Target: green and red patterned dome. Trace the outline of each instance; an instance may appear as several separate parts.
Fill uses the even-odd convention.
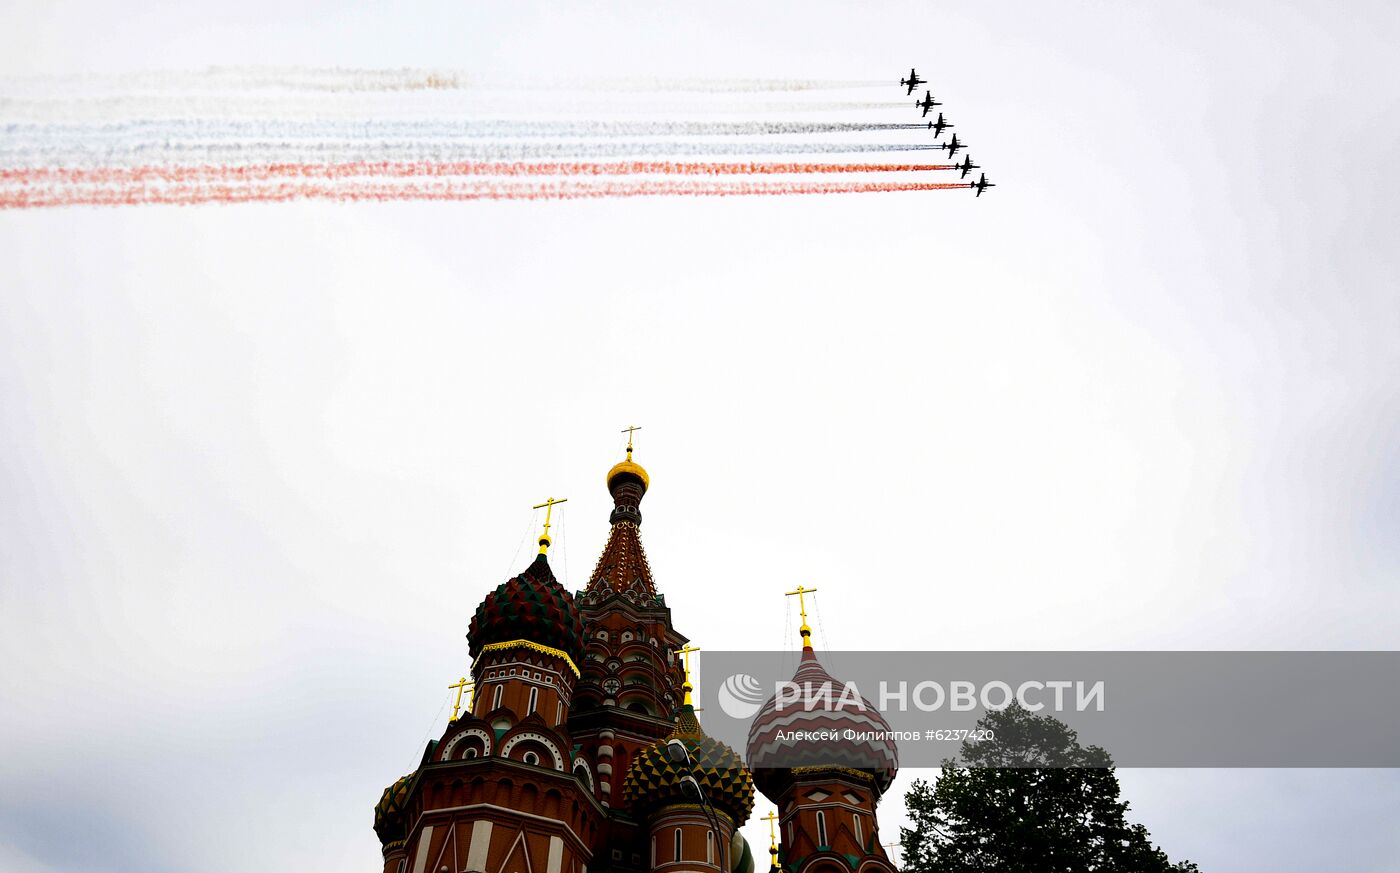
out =
[[[544,554],[540,554],[525,571],[501,584],[480,603],[470,623],[468,635],[470,656],[475,659],[486,645],[522,640],[564,651],[575,664],[581,663],[584,644],[582,619],[571,594],[563,588],[555,578]]]
[[[753,780],[739,755],[727,745],[704,734],[690,704],[682,706],[674,732],[645,748],[634,758],[623,782],[623,800],[635,814],[641,815],[669,804],[694,802],[684,792],[681,786],[682,776],[693,775],[714,807],[730,816],[736,827],[747,820],[753,808],[754,796]],[[673,763],[667,754],[666,745],[672,738],[681,740],[690,752],[691,767]]]

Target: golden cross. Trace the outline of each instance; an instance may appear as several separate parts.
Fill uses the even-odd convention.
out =
[[[777,818],[776,810],[772,810],[768,815],[760,819],[768,822],[770,826],[770,841],[773,847],[777,848],[777,842],[775,828],[775,824]]]
[[[684,680],[683,689],[684,695],[683,704],[692,704],[692,699],[691,694],[693,690],[690,678],[690,654],[701,651],[698,647],[694,647],[688,643],[681,649],[676,651],[683,656],[684,665]]]
[[[567,498],[557,500],[551,497],[544,502],[531,508],[535,509],[542,508],[547,508],[546,518],[543,532],[539,540],[540,550],[540,554],[547,554],[547,550],[552,541],[549,536],[549,529],[551,524],[552,510],[553,505],[567,502]]]
[[[623,432],[628,433],[629,439],[626,450],[629,458],[630,459],[633,449],[633,434],[636,430],[640,430],[641,426],[630,426],[620,431]]]
[[[457,693],[452,716],[453,721],[457,720],[461,707],[461,702],[464,690],[469,692],[474,686],[475,682],[468,682],[466,678],[462,676],[458,683],[448,686],[449,690],[456,689]],[[468,695],[468,709],[471,709],[471,697]]]
[[[805,594],[817,592],[815,588],[809,588],[799,585],[795,591],[785,593],[785,596],[791,596],[795,595],[799,597],[800,612],[802,623],[800,630],[803,640],[804,649],[810,646],[811,629],[807,623],[807,618],[805,610]]]

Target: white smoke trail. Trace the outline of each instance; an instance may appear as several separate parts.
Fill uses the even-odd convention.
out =
[[[281,67],[211,67],[204,70],[178,71],[149,71],[103,75],[40,76],[0,80],[0,93],[59,94],[63,93],[190,92],[267,90],[337,92],[485,90],[518,91],[733,93],[796,92],[860,89],[891,84],[882,80],[855,80],[776,78],[705,79],[648,76],[606,78],[558,75],[554,76],[482,74],[462,70],[421,68],[379,69]]]
[[[446,116],[521,116],[524,120],[546,113],[556,118],[648,115],[682,117],[693,115],[778,115],[815,112],[892,110],[904,105],[885,101],[802,101],[764,102],[729,99],[648,99],[615,97],[565,98],[554,95],[524,99],[519,94],[462,92],[448,93],[415,92],[400,94],[344,92],[323,94],[234,92],[225,94],[132,94],[43,97],[20,96],[0,97],[0,123],[45,122],[100,122],[139,118],[162,119],[252,119],[263,118],[334,119],[371,117],[441,119]]]

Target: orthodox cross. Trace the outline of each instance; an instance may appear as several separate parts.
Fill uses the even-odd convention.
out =
[[[552,509],[553,505],[567,502],[567,498],[557,500],[551,497],[544,502],[531,508],[535,509],[542,508],[547,508],[546,518],[543,532],[539,540],[540,550],[540,554],[547,554],[547,550],[552,541],[549,536],[549,529],[551,525]]]
[[[684,681],[683,688],[685,704],[691,704],[691,693],[693,689],[690,678],[690,654],[702,650],[687,643],[686,646],[678,650],[677,653],[683,656]]]
[[[457,692],[452,716],[452,720],[456,720],[460,711],[463,693],[465,691],[470,691],[474,686],[475,682],[468,682],[466,678],[462,676],[458,683],[448,686],[449,690],[455,689]],[[469,694],[468,699],[468,707],[470,710],[471,704],[471,697]]]
[[[768,822],[770,827],[770,840],[771,844],[775,849],[777,846],[777,842],[775,828],[775,823],[777,819],[776,810],[771,810],[768,815],[760,819]]]
[[[800,613],[802,621],[800,632],[803,639],[804,648],[810,647],[811,629],[807,623],[807,618],[805,610],[805,594],[817,592],[815,588],[809,588],[799,585],[795,591],[785,593],[785,596],[791,596],[795,595],[799,597]]]
[[[628,434],[629,439],[626,450],[629,460],[633,451],[633,434],[636,430],[640,430],[641,426],[630,426],[620,431]]]

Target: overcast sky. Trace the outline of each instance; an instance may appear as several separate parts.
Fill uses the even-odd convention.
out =
[[[371,806],[445,724],[446,685],[468,670],[464,632],[478,600],[528,561],[532,503],[567,496],[552,562],[571,588],[583,587],[607,533],[606,469],[622,456],[622,426],[640,423],[637,458],[653,474],[642,535],[678,628],[703,648],[740,649],[794,645],[785,589],[816,585],[822,649],[1393,649],[1400,629],[1400,305],[1396,281],[1400,220],[1400,12],[1394,4],[1160,3],[769,3],[516,5],[496,16],[468,4],[49,3],[7,9],[0,33],[0,75],[200,68],[212,64],[448,68],[502,74],[896,78],[916,64],[997,187],[978,200],[963,192],[764,199],[70,209],[0,213],[0,791],[0,866],[9,871],[378,870]],[[1400,776],[1393,771],[1136,771],[1120,771],[1126,799],[1168,853],[1214,871],[1397,870]],[[881,810],[886,841],[896,835],[907,770]]]

